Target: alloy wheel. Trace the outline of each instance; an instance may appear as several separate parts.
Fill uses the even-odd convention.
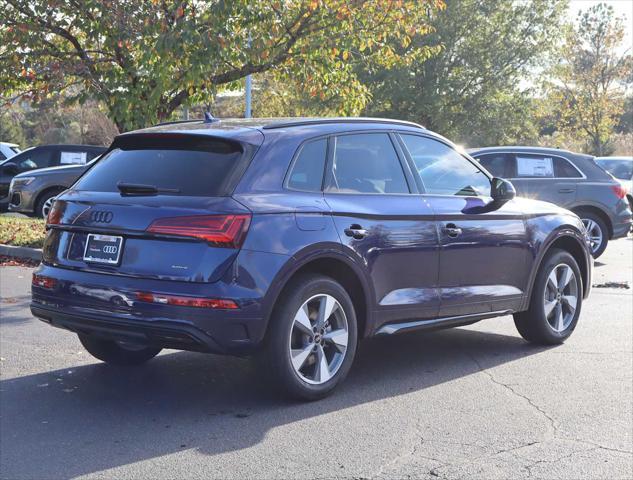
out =
[[[50,211],[52,207],[56,197],[52,197],[48,198],[43,204],[42,209],[42,216],[45,220],[47,218]]]
[[[337,373],[345,358],[349,337],[348,322],[343,307],[332,295],[320,294],[312,297],[303,304],[296,313],[292,324],[289,342],[289,351],[291,363],[296,374],[304,381],[310,384],[319,385],[328,381]]]
[[[583,218],[582,221],[589,235],[592,254],[596,252],[600,247],[602,243],[603,239],[603,232],[599,224],[594,221],[593,219]]]
[[[564,263],[555,266],[548,277],[545,287],[544,296],[544,312],[549,324],[554,331],[560,333],[567,329],[572,322],[578,305],[578,285],[574,272],[570,266]]]

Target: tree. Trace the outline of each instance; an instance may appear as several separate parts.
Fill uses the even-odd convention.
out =
[[[367,114],[407,118],[471,146],[506,143],[536,136],[530,121],[532,115],[530,95],[527,91],[531,74],[545,63],[560,33],[560,25],[565,12],[566,2],[550,0],[502,1],[476,0],[446,0],[446,9],[432,12],[429,22],[434,31],[427,35],[414,37],[411,47],[441,47],[441,52],[426,61],[415,61],[411,67],[369,69],[367,74],[360,77],[369,85],[373,100],[366,109]]]
[[[408,51],[406,56],[397,55],[393,42],[407,44],[413,35],[423,36],[428,31],[427,18],[430,12],[443,6],[442,0],[234,0],[230,1],[100,0],[0,0],[0,88],[6,96],[38,99],[73,86],[81,86],[74,100],[82,102],[90,97],[104,104],[111,118],[122,131],[166,119],[181,105],[207,103],[221,88],[235,88],[245,75],[269,71],[289,77],[315,97],[342,97],[346,111],[361,109],[368,97],[353,68],[359,62],[369,65],[391,65],[424,53],[425,46]]]
[[[621,48],[625,33],[623,19],[616,18],[612,7],[600,3],[579,14],[576,26],[568,31],[559,61],[552,70],[552,79],[546,86],[548,104],[558,118],[558,128],[562,135],[571,135],[587,141],[587,152],[597,155],[605,155],[611,153],[610,140],[615,127],[618,123],[624,110],[626,91],[633,77],[633,60],[629,50],[622,52]]]

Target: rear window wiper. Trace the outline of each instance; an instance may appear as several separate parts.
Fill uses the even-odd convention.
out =
[[[153,185],[118,182],[117,187],[120,192],[125,195],[154,195],[162,193],[180,193],[180,189],[164,188],[160,188]]]

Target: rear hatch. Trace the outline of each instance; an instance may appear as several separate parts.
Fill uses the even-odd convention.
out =
[[[248,164],[257,146],[225,138],[170,133],[124,135],[117,138],[108,153],[91,167],[74,185],[57,200],[48,220],[50,230],[44,249],[44,262],[60,267],[116,275],[189,282],[213,282],[218,280],[233,262],[247,232],[250,220],[250,211],[229,196]]]

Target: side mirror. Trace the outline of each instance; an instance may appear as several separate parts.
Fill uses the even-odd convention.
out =
[[[18,165],[16,163],[12,162],[7,162],[1,166],[4,172],[11,175],[15,175],[19,173]]]
[[[516,191],[512,183],[510,181],[500,178],[496,177],[491,180],[491,196],[495,202],[506,202],[513,199],[516,195]]]

